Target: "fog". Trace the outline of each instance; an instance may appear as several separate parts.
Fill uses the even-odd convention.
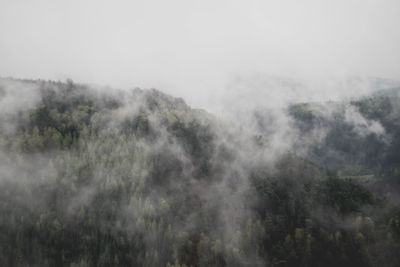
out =
[[[119,88],[157,88],[174,95],[182,97],[191,105],[218,111],[231,93],[248,95],[248,102],[273,96],[272,99],[286,101],[298,96],[310,99],[317,98],[350,97],[359,91],[369,91],[366,86],[352,87],[352,92],[342,83],[350,77],[361,77],[362,81],[370,77],[382,77],[396,80],[400,75],[400,32],[397,27],[400,23],[400,2],[396,0],[354,0],[324,1],[313,0],[297,1],[293,0],[275,1],[186,1],[181,0],[163,1],[108,1],[0,0],[0,75],[25,78],[63,80],[70,78],[78,82],[107,85]],[[289,78],[302,81],[305,85],[295,92],[284,92],[280,86],[264,86],[271,77]],[[236,83],[247,79],[248,83]]]
[[[395,182],[399,172],[400,127],[397,122],[400,112],[400,97],[363,98],[380,89],[394,89],[388,93],[399,94],[400,82],[400,0],[359,0],[203,1],[179,0],[164,1],[0,0],[0,216],[0,241],[6,249],[0,249],[0,263],[10,266],[39,263],[43,266],[165,266],[194,263],[198,266],[325,266],[329,261],[334,266],[396,266],[400,241],[399,214],[391,210],[400,199]]]

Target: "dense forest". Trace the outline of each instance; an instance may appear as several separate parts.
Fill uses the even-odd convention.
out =
[[[7,266],[240,266],[400,266],[400,98],[395,95],[380,94],[345,102],[309,103],[290,104],[280,112],[290,124],[283,141],[291,144],[289,149],[277,150],[273,143],[277,129],[269,110],[257,110],[251,114],[252,127],[245,127],[239,122],[224,120],[202,110],[190,108],[182,99],[172,97],[154,89],[115,90],[67,82],[0,79],[0,266]]]

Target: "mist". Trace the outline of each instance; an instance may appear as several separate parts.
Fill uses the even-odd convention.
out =
[[[207,1],[100,1],[0,0],[0,245],[0,265],[11,266],[289,266],[398,266],[400,242],[400,170],[400,61],[399,0],[281,1]]]
[[[400,45],[399,16],[400,4],[395,0],[379,1],[375,0],[327,1],[308,0],[300,2],[291,0],[279,1],[210,1],[192,2],[176,0],[170,1],[83,1],[16,1],[2,0],[0,12],[0,75],[24,78],[60,80],[70,78],[78,82],[105,85],[120,88],[158,88],[171,94],[183,97],[191,106],[217,109],[222,98],[236,90],[235,80],[243,78],[252,80],[255,76],[268,77],[275,76],[293,79],[301,79],[307,83],[320,84],[312,93],[329,98],[331,94],[336,95],[337,86],[331,86],[351,77],[379,77],[397,80],[400,75],[400,56],[397,50]],[[256,88],[256,92],[272,90],[268,88]],[[310,94],[308,89],[302,94]]]

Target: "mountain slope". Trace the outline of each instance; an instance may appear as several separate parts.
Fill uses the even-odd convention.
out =
[[[400,243],[399,208],[390,202],[371,192],[350,178],[340,178],[313,158],[295,154],[296,150],[277,153],[258,135],[221,120],[204,111],[192,109],[181,100],[154,90],[119,91],[108,88],[94,88],[69,81],[65,83],[54,82],[2,79],[0,83],[0,216],[0,263],[7,266],[191,266],[397,266],[400,260],[396,253]],[[299,127],[308,120],[307,110],[295,113]]]

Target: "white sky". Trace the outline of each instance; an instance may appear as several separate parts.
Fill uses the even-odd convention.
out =
[[[234,76],[256,73],[293,77],[364,75],[400,79],[400,0],[197,0],[133,0],[129,1],[117,0],[104,1],[96,0],[0,0],[0,75],[25,78],[60,79],[71,78],[76,81],[121,87],[155,87],[186,99],[191,104],[201,106],[213,96],[227,88]]]

